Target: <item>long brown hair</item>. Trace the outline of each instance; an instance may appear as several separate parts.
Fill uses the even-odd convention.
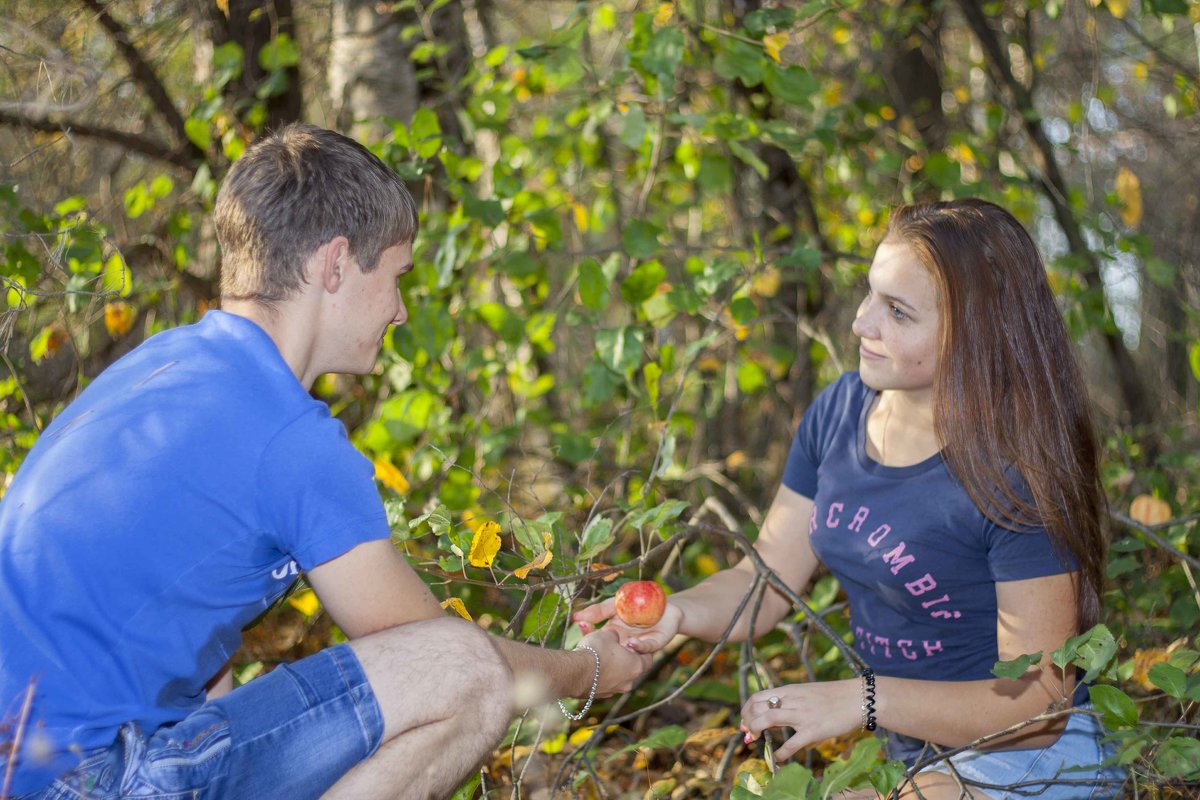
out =
[[[1087,630],[1099,620],[1101,589],[1105,566],[1104,495],[1099,476],[1099,450],[1084,382],[1036,245],[1018,221],[1004,209],[982,200],[964,199],[901,207],[893,212],[885,238],[909,245],[936,282],[941,303],[942,327],[934,395],[936,428],[947,464],[980,510],[995,523],[1016,530],[1045,527],[1060,557],[1069,554],[1078,566],[1077,605],[1079,630]],[[1023,481],[1013,481],[1014,468]]]

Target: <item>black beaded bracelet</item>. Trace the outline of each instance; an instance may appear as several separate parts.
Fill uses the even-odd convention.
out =
[[[868,731],[874,731],[877,727],[875,712],[875,672],[869,667],[863,670],[860,674],[863,681],[863,701],[861,706],[863,714],[862,729]]]

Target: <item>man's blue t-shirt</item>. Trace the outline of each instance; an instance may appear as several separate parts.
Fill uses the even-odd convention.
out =
[[[34,699],[24,724],[24,744],[11,789],[17,795],[36,790],[78,763],[80,750],[110,745],[121,723],[134,722],[147,732],[182,718],[205,702],[205,687],[240,645],[241,630],[286,590],[297,574],[338,556],[361,543],[391,535],[368,461],[351,446],[341,423],[302,387],[267,334],[248,319],[213,310],[200,323],[156,335],[104,371],[41,435],[0,504],[0,719],[15,724],[30,686]]]
[[[783,478],[784,486],[815,501],[809,529],[813,550],[842,585],[849,599],[855,648],[867,664],[881,675],[930,680],[974,680],[994,678],[991,671],[998,658],[996,582],[1042,577],[1072,570],[1057,555],[1045,530],[1017,532],[992,523],[979,511],[939,454],[909,467],[886,467],[871,459],[866,452],[866,418],[876,392],[863,384],[857,373],[846,373],[820,394],[798,427]]]

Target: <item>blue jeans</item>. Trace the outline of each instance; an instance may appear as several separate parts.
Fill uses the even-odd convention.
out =
[[[19,800],[109,800],[113,798],[143,798],[147,800],[287,799],[318,798],[354,765],[375,753],[381,741],[384,727],[381,711],[357,659],[348,645],[342,644],[290,665],[283,665],[224,696],[211,701],[181,721],[146,735],[134,723],[122,726],[112,746],[86,752],[78,768],[54,781],[47,789]]]
[[[980,793],[994,800],[1021,800],[1026,797],[1044,800],[1096,800],[1118,796],[1127,772],[1123,767],[1100,765],[1114,755],[1113,748],[1100,742],[1107,732],[1093,713],[1091,704],[1080,706],[1081,713],[1071,714],[1063,732],[1053,744],[1044,748],[984,751],[968,750],[925,768],[920,771],[951,773],[951,765],[967,789],[977,788]]]

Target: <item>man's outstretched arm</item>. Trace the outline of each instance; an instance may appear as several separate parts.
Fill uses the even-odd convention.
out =
[[[351,640],[410,622],[446,618],[446,612],[409,564],[388,540],[378,540],[357,546],[345,554],[308,571],[310,584],[335,622]],[[514,678],[514,708],[518,711],[564,696],[587,697],[595,674],[595,658],[589,650],[565,651],[542,648],[494,636],[490,638],[508,664]],[[594,648],[602,661],[597,696],[604,696],[627,690],[635,679],[647,669],[651,659],[620,646],[615,635],[601,631],[587,636],[582,642]]]

